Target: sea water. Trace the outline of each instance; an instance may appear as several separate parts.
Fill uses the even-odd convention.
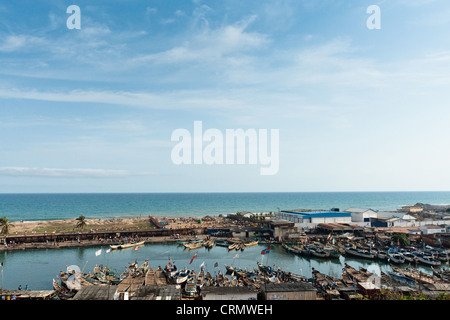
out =
[[[0,217],[7,217],[9,221],[31,221],[65,219],[72,219],[82,215],[88,218],[145,217],[149,215],[173,217],[193,217],[214,216],[242,211],[263,212],[293,209],[323,209],[338,208],[342,211],[350,207],[369,208],[376,210],[395,210],[405,205],[413,205],[418,202],[433,204],[450,204],[450,192],[302,192],[298,193],[289,192],[287,193],[148,193],[92,194],[0,194]]]

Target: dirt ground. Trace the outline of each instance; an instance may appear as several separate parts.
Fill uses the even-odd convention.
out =
[[[74,232],[81,231],[77,226],[78,222],[76,219],[68,219],[66,220],[36,221],[12,222],[13,225],[10,230],[10,234],[22,234],[45,233]],[[132,219],[86,219],[86,224],[83,229],[83,231],[97,231],[120,230],[142,230],[152,228],[148,218],[134,218]]]
[[[20,235],[27,234],[56,233],[65,232],[75,232],[82,231],[77,227],[78,221],[75,219],[67,219],[68,220],[33,221],[13,222],[9,234],[11,235],[16,234]],[[84,232],[94,231],[108,231],[125,230],[129,231],[136,230],[146,230],[155,228],[148,218],[117,218],[115,219],[86,219],[86,224],[83,229]],[[195,218],[191,217],[175,218],[161,217],[156,219],[167,229],[198,228],[215,228],[235,226],[240,224],[226,217],[213,217]]]

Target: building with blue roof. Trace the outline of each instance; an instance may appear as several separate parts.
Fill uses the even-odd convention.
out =
[[[279,218],[283,219],[297,223],[312,223],[316,224],[321,223],[352,223],[352,216],[351,212],[342,211],[297,211],[283,210],[279,212]]]

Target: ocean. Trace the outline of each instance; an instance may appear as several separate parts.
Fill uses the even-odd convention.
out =
[[[115,193],[104,194],[98,193],[62,194],[0,194],[0,217],[7,217],[9,221],[38,221],[47,220],[70,219],[83,215],[88,218],[117,218],[144,217],[149,215],[173,217],[198,217],[224,215],[241,211],[260,212],[295,209],[323,209],[338,208],[342,211],[350,207],[369,208],[376,210],[395,210],[405,205],[413,205],[417,203],[440,204],[450,204],[450,192],[309,192],[255,193]]]

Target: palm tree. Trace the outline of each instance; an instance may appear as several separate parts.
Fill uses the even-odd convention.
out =
[[[10,228],[14,226],[12,223],[8,222],[8,221],[6,217],[2,217],[1,219],[0,217],[0,234],[6,235],[10,232]]]
[[[84,216],[82,215],[81,215],[77,218],[76,219],[78,222],[76,227],[81,229],[82,231],[83,229],[86,225],[86,220]]]
[[[401,247],[402,246],[409,246],[410,244],[410,240],[406,234],[396,234],[391,236],[392,242],[393,240],[395,244],[399,243]]]

